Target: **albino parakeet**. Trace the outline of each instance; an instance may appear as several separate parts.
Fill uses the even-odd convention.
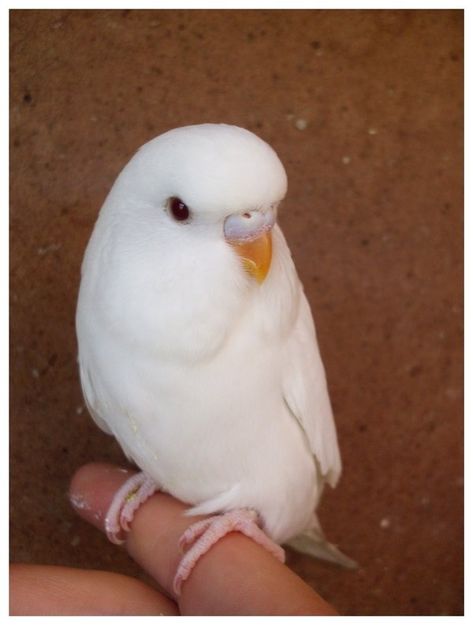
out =
[[[249,131],[225,124],[204,124],[173,129],[142,146],[119,175],[100,212],[84,258],[76,319],[81,382],[88,408],[98,425],[117,439],[125,453],[143,471],[117,495],[107,518],[109,538],[118,542],[122,528],[127,528],[137,506],[158,488],[189,504],[188,514],[221,515],[206,523],[207,541],[202,526],[182,539],[193,546],[183,558],[176,580],[176,591],[208,545],[232,529],[243,531],[282,558],[279,545],[288,542],[297,549],[347,565],[353,563],[323,538],[315,513],[325,482],[334,487],[341,473],[341,463],[333,417],[311,313],[282,231],[276,223],[278,206],[286,194],[287,182],[284,168],[272,147]]]

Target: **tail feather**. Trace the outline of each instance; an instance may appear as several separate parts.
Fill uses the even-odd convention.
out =
[[[347,556],[340,551],[337,546],[327,541],[321,529],[317,519],[314,526],[300,534],[286,543],[290,547],[299,552],[313,557],[319,559],[334,563],[348,569],[354,569],[358,568],[357,562]]]

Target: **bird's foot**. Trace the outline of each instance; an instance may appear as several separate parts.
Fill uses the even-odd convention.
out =
[[[145,473],[141,472],[134,475],[125,482],[116,493],[108,510],[105,519],[105,528],[106,534],[110,541],[116,544],[122,544],[125,542],[123,536],[123,531],[128,532],[130,529],[130,525],[138,508],[152,495],[159,489],[155,482],[149,477]]]
[[[189,576],[199,559],[217,542],[227,534],[234,531],[240,532],[247,536],[266,549],[280,561],[284,563],[285,557],[284,550],[270,539],[258,525],[258,514],[252,509],[238,509],[223,514],[210,517],[197,522],[190,526],[179,539],[179,546],[182,551],[187,550],[180,561],[173,583],[175,594],[179,595],[183,583]]]

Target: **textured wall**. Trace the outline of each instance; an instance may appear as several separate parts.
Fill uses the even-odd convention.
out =
[[[290,189],[280,218],[313,309],[336,415],[345,470],[339,487],[324,498],[320,516],[330,537],[362,565],[358,572],[348,572],[291,554],[288,563],[345,614],[460,614],[463,608],[462,323],[463,14],[458,11],[12,11],[11,24],[11,558],[16,561],[98,567],[139,574],[135,564],[72,513],[66,497],[69,477],[80,464],[97,459],[124,462],[118,446],[94,426],[83,405],[77,372],[74,315],[81,258],[98,210],[117,173],[140,144],[171,127],[207,121],[235,123],[255,131],[275,147],[287,169]]]

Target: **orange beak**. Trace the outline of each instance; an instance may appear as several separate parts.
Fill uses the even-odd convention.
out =
[[[266,231],[260,236],[252,241],[244,242],[230,242],[232,246],[241,258],[245,270],[261,284],[265,280],[271,264],[272,252],[272,240],[270,231]]]

